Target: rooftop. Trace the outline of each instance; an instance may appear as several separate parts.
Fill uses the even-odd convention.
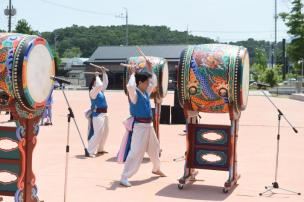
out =
[[[124,62],[130,57],[134,56],[139,55],[136,49],[136,46],[99,46],[92,55],[87,62],[92,62],[96,63],[101,62]],[[142,50],[147,56],[152,55],[158,57],[162,57],[168,60],[169,61],[179,61],[179,59],[181,52],[189,45],[146,45],[144,46],[139,46]]]

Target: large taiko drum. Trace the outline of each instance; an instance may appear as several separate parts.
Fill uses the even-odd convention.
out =
[[[224,113],[229,112],[229,107],[233,107],[238,113],[246,108],[249,88],[249,56],[246,48],[238,46],[219,44],[203,44],[205,45],[190,46],[182,52],[179,65],[178,74],[178,81],[179,101],[183,107],[185,103],[192,110],[201,112],[218,113]]]
[[[48,97],[52,90],[53,82],[50,78],[55,72],[55,65],[53,56],[49,47],[45,39],[37,36],[11,33],[0,33],[0,87],[1,91],[6,93],[10,99],[15,99],[22,109],[28,111],[34,111],[44,108]]]
[[[152,57],[148,56],[147,58],[151,61],[153,71],[157,77],[158,83],[157,87],[154,89],[152,95],[151,93],[151,98],[163,98],[166,96],[168,89],[169,75],[168,64],[166,60],[162,58],[156,57]],[[139,56],[137,57],[132,57],[128,59],[128,64],[136,64],[137,70],[136,68],[136,72],[147,71],[146,65],[146,61],[143,56]],[[124,79],[124,83],[125,92],[127,93],[125,88],[130,76],[130,75],[126,68]]]

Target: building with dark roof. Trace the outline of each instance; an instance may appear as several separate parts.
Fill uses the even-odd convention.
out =
[[[109,89],[123,89],[123,79],[124,67],[120,66],[120,63],[125,63],[129,57],[140,55],[137,51],[136,46],[102,46],[98,47],[86,63],[86,71],[94,71],[94,68],[90,67],[88,63],[93,63],[98,65],[102,65],[106,67],[110,70],[109,77]],[[175,67],[179,61],[181,52],[188,46],[186,45],[148,45],[144,46],[139,46],[142,50],[147,56],[152,56],[165,58],[168,62],[169,70],[169,79],[176,80],[176,74]],[[88,86],[93,75],[86,75],[86,86]],[[173,88],[172,83],[168,88]]]

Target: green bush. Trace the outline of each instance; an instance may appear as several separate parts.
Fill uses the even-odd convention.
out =
[[[261,81],[266,83],[270,85],[272,87],[277,85],[279,80],[280,80],[278,75],[276,71],[273,69],[266,69],[263,73],[261,77]]]

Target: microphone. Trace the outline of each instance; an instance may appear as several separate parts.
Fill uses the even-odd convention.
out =
[[[66,84],[70,85],[72,83],[68,81],[57,77],[55,76],[51,76],[50,79],[54,81],[56,81],[61,85],[62,84]]]
[[[171,80],[170,79],[168,83],[177,83],[177,81]]]

